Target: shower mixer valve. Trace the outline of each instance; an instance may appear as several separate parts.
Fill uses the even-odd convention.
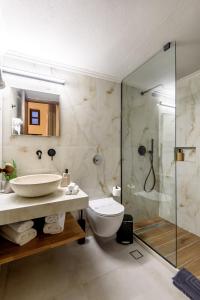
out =
[[[138,151],[139,155],[144,156],[145,155],[147,151],[145,146],[142,145],[138,147]]]
[[[150,192],[154,189],[156,182],[156,178],[153,163],[154,146],[154,139],[151,139],[151,148],[148,152],[145,146],[141,145],[138,147],[138,151],[139,155],[144,156],[145,156],[146,153],[149,153],[150,164],[150,168],[147,176],[144,183],[144,187],[143,187],[145,192]],[[153,182],[151,188],[147,189],[147,183],[149,178],[151,174],[152,173],[153,178]]]

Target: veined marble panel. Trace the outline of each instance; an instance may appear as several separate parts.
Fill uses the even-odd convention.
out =
[[[10,66],[25,70],[59,78],[66,79],[65,87],[54,84],[41,81],[17,77],[18,76],[5,76],[6,84],[6,88],[2,90],[3,104],[3,161],[9,161],[16,160],[18,175],[53,172],[62,173],[67,167],[72,175],[72,180],[78,183],[84,191],[88,193],[90,198],[96,198],[110,195],[113,186],[120,183],[120,84],[51,68],[20,61],[6,62]],[[11,136],[12,96],[11,91],[11,87],[16,87],[44,92],[55,93],[60,94],[61,120],[61,137]],[[99,166],[93,165],[93,157],[96,153],[100,153],[103,157],[103,163]],[[47,153],[48,148],[55,148],[57,154],[52,162]],[[43,151],[42,160],[38,160],[35,152],[39,149]]]
[[[140,91],[132,87],[125,85],[123,91],[123,118],[122,122],[123,136],[123,197],[127,212],[133,215],[135,222],[145,219],[149,219],[160,216],[172,222],[176,222],[175,173],[174,151],[175,141],[175,109],[159,105],[161,99],[153,96],[149,92],[141,97]],[[154,190],[149,193],[144,192],[144,183],[150,168],[150,162],[148,153],[144,156],[138,155],[138,146],[144,145],[149,152],[151,145],[151,139],[154,139],[154,168],[156,176],[156,184]],[[148,189],[152,184],[153,178],[151,174],[148,180]]]
[[[175,186],[176,182],[175,177],[175,159],[174,155],[175,139],[175,109],[166,107],[160,107],[160,113],[159,111],[160,116],[159,125],[159,160],[160,158],[159,165],[159,188],[160,194],[164,196],[160,198],[159,205],[159,216],[175,224],[176,222],[176,190]]]
[[[200,88],[200,72],[191,75],[190,76],[182,79],[177,82],[177,146],[184,146],[188,147],[192,146],[196,147],[196,150],[185,150],[185,162],[177,162],[177,221],[179,226],[191,232],[200,236],[200,163]]]
[[[159,108],[159,113],[151,98],[147,95],[142,97],[136,89],[126,86],[124,90],[123,117],[123,188],[123,197],[125,200],[127,212],[134,214],[136,221],[158,215],[167,220],[176,223],[175,170],[174,154],[175,138],[174,132],[175,124],[175,116],[173,108]],[[184,162],[177,162],[177,225],[193,233],[200,235],[200,197],[200,122],[200,73],[195,73],[189,77],[182,79],[177,82],[176,98],[176,146],[196,147],[196,150],[185,150],[185,158]],[[158,147],[155,151],[154,163],[158,183],[155,189],[159,198],[152,194],[149,198],[143,192],[143,184],[148,166],[148,159],[138,156],[137,149],[140,144],[147,145],[150,138],[154,138]],[[159,121],[157,115],[157,114],[159,114]]]
[[[123,118],[122,122],[123,138],[123,149],[122,153],[123,165],[123,198],[126,209],[126,211],[134,216],[134,221],[136,222],[140,220],[152,218],[159,215],[159,203],[158,199],[149,199],[149,197],[142,196],[141,193],[144,189],[144,183],[150,168],[150,162],[148,153],[144,156],[140,156],[138,153],[138,147],[143,144],[149,152],[151,145],[151,139],[154,139],[154,167],[157,180],[155,190],[159,191],[158,168],[159,159],[158,158],[158,134],[159,118],[157,102],[149,93],[141,97],[140,91],[130,86],[124,86],[123,93]],[[149,188],[152,184],[153,179],[151,174],[148,181],[147,187]]]

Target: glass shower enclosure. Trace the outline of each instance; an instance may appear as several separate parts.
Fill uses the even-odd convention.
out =
[[[176,197],[176,185],[175,148],[176,144],[175,125],[175,66],[176,48],[175,43],[168,43],[160,51],[144,64],[124,79],[122,83],[122,199],[127,214],[132,214],[134,223],[134,234],[145,243],[171,263],[176,266],[177,264],[177,256]]]

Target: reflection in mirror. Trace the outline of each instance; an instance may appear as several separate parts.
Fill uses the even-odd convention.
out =
[[[29,135],[52,136],[60,136],[60,114],[59,99],[59,95],[28,90],[13,88],[12,89],[12,135]]]

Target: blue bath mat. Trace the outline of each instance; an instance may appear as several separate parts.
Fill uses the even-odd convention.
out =
[[[191,299],[194,300],[200,300],[200,280],[197,278],[191,273],[185,269],[183,267],[173,278],[173,284],[187,296]]]

